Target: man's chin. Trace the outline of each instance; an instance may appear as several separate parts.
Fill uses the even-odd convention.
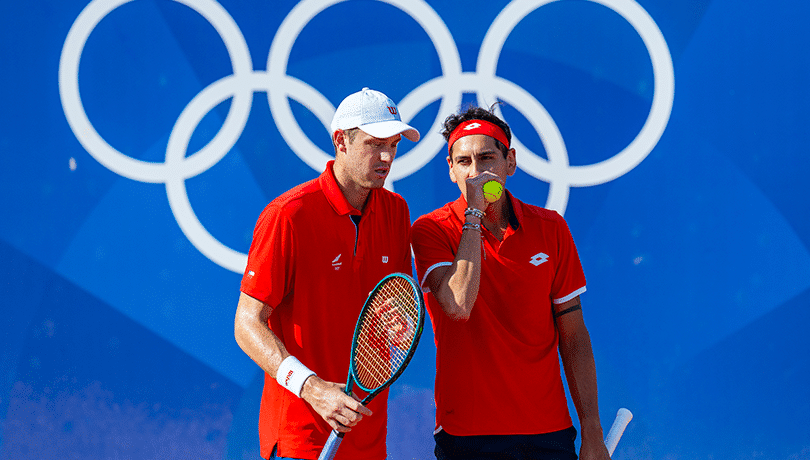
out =
[[[386,180],[387,176],[385,177],[378,177],[371,179],[364,185],[366,188],[373,189],[383,188],[386,182]]]

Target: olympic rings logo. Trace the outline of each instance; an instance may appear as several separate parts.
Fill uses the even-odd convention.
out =
[[[170,134],[164,163],[144,162],[121,153],[104,140],[90,122],[81,101],[78,82],[79,63],[87,40],[97,24],[115,9],[132,0],[92,0],[79,15],[67,35],[60,58],[59,83],[61,102],[70,127],[86,151],[108,169],[124,177],[143,182],[165,184],[170,207],[181,230],[199,251],[218,265],[237,273],[244,272],[247,256],[222,244],[206,230],[195,214],[186,192],[185,181],[211,168],[223,158],[237,142],[247,122],[254,92],[265,92],[279,132],[296,155],[317,172],[321,172],[332,156],[319,148],[305,135],[292,114],[290,99],[294,99],[312,112],[328,131],[335,108],[322,94],[307,84],[287,74],[288,57],[298,36],[311,19],[327,8],[344,0],[303,0],[294,7],[280,25],[272,42],[265,71],[254,71],[246,42],[239,28],[225,9],[214,0],[176,0],[201,14],[222,37],[233,66],[233,74],[210,84],[194,97],[181,113]],[[601,184],[622,176],[643,161],[656,145],[668,123],[674,97],[674,70],[668,47],[660,30],[644,9],[633,0],[589,0],[609,8],[624,18],[639,34],[651,58],[654,80],[653,102],[646,121],[635,139],[613,157],[592,165],[571,166],[561,133],[546,109],[526,90],[496,75],[497,63],[504,43],[516,25],[529,13],[556,0],[513,0],[496,17],[485,36],[480,49],[475,72],[463,72],[460,55],[446,24],[424,0],[381,0],[409,14],[426,32],[438,52],[442,75],[424,83],[407,95],[398,105],[403,116],[412,117],[440,98],[439,117],[415,147],[393,161],[389,184],[413,174],[444,150],[444,140],[439,133],[443,117],[460,106],[463,92],[477,93],[480,105],[498,98],[519,109],[540,135],[548,160],[527,149],[515,134],[512,143],[518,151],[518,167],[530,175],[550,184],[546,206],[563,214],[567,205],[570,187],[583,187]],[[207,145],[188,156],[187,151],[193,131],[209,111],[227,99],[232,99],[228,113],[220,130]]]

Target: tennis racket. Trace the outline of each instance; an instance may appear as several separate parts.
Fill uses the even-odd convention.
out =
[[[413,356],[423,329],[425,309],[422,293],[418,285],[410,276],[398,272],[384,277],[370,293],[359,316],[354,333],[351,354],[350,368],[345,389],[346,394],[351,395],[354,383],[367,394],[360,404],[365,405],[400,376]],[[333,430],[320,455],[319,460],[332,460],[345,434]]]
[[[627,408],[620,408],[617,413],[617,415],[609,431],[605,440],[605,444],[610,455],[612,456],[615,449],[625,429],[631,420],[633,415]]]

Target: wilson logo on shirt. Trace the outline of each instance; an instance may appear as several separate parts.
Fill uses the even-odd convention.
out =
[[[546,254],[541,252],[537,254],[533,256],[532,256],[529,262],[534,266],[538,266],[548,261],[549,256]]]

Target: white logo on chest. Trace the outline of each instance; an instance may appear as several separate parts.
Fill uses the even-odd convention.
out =
[[[531,257],[530,261],[529,261],[532,265],[537,266],[538,266],[547,261],[549,257],[547,254],[541,252]]]

